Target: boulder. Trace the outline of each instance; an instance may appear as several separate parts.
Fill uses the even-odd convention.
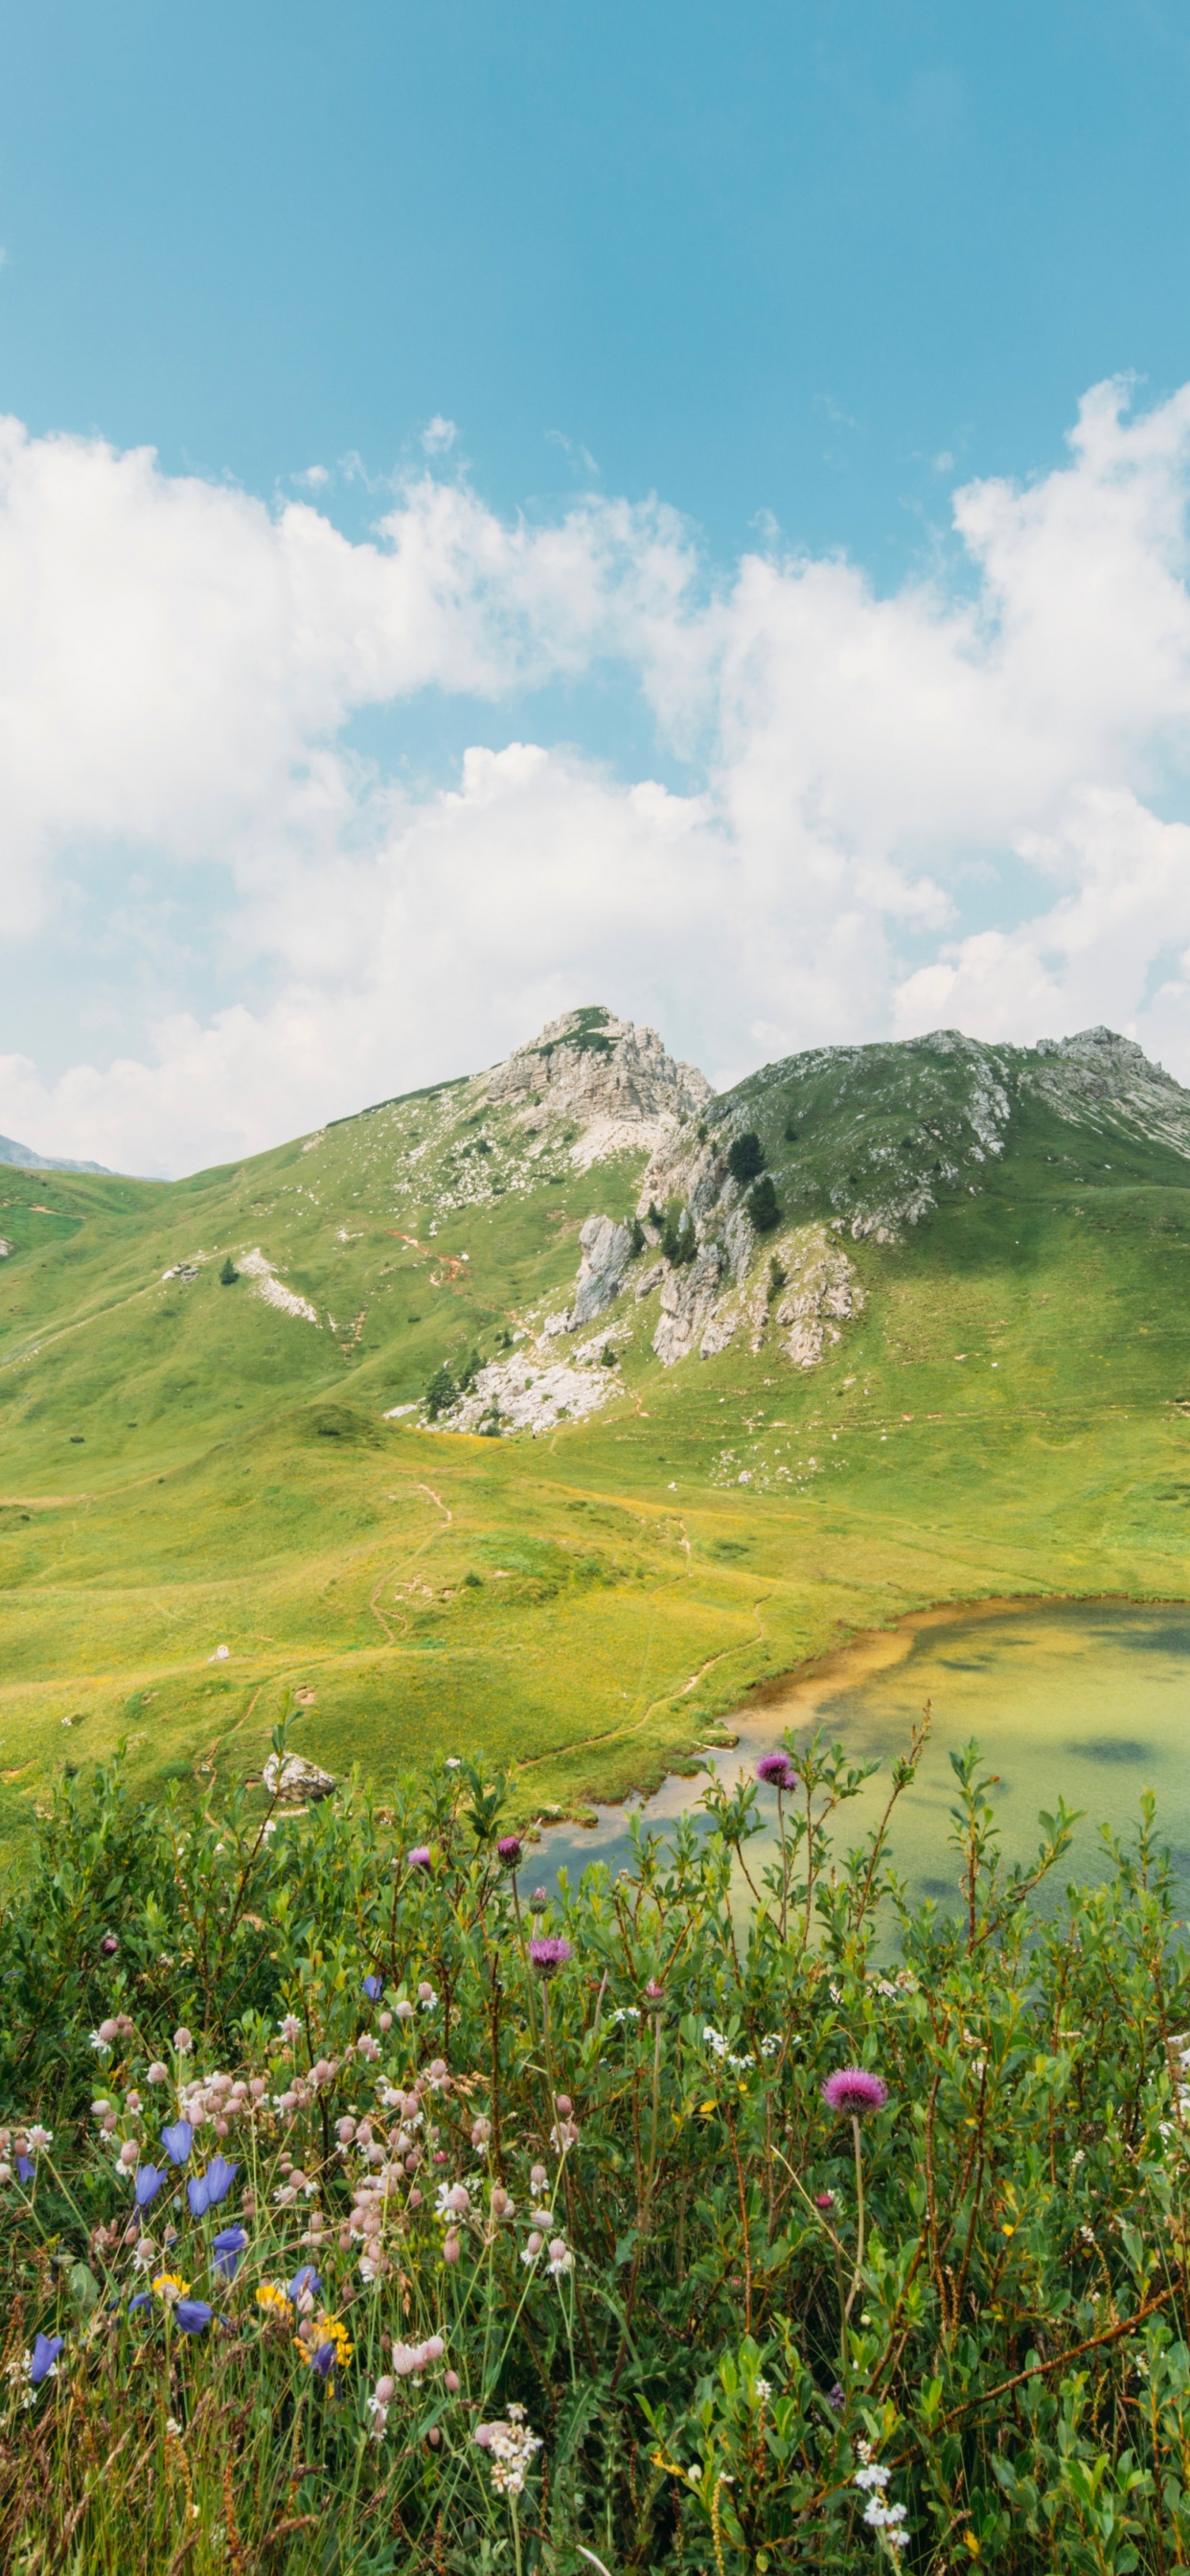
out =
[[[286,1804],[301,1805],[318,1801],[332,1794],[336,1786],[335,1777],[298,1754],[289,1754],[281,1762],[276,1754],[271,1754],[264,1767],[263,1784],[269,1795]]]

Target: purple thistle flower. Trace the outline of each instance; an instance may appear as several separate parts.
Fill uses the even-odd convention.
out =
[[[828,2394],[827,2401],[832,2410],[837,2412],[841,2410],[845,2401],[845,2393],[841,2384],[836,2381]]]
[[[510,1869],[516,1869],[522,1855],[522,1844],[518,1835],[510,1834],[500,1838],[497,1844],[498,1857],[504,1866]]]
[[[183,2165],[188,2160],[193,2144],[193,2128],[188,2120],[180,2118],[162,2130],[162,2141],[172,2163],[177,2166]]]
[[[38,2333],[35,2340],[29,2373],[31,2385],[35,2387],[40,2385],[52,2371],[63,2348],[64,2340],[62,2336],[47,2337],[44,2333]]]
[[[239,2261],[248,2243],[247,2233],[240,2225],[234,2224],[216,2235],[213,2241],[214,2269],[228,2280],[234,2280]]]
[[[298,2271],[288,2285],[287,2295],[292,2304],[296,2305],[299,2298],[308,2291],[312,2297],[317,2295],[322,2288],[321,2278],[312,2264],[304,2264]]]
[[[180,2330],[188,2334],[201,2334],[208,2328],[213,2318],[214,2310],[206,2301],[184,2299],[178,2301],[173,2309],[173,2317]]]
[[[574,1956],[572,1944],[562,1936],[546,1935],[531,1939],[528,1945],[528,1956],[533,1967],[543,1977],[548,1979]]]
[[[165,2171],[149,2163],[137,2168],[135,2176],[135,2195],[137,2206],[142,2209],[148,2207],[167,2178]]]
[[[782,1792],[789,1792],[797,1785],[798,1775],[795,1765],[787,1752],[777,1750],[762,1755],[756,1765],[756,1778],[763,1784],[775,1787]]]
[[[430,1867],[432,1858],[430,1847],[424,1844],[412,1847],[407,1853],[407,1866],[416,1869],[426,1869]]]
[[[888,2088],[881,2078],[864,2068],[847,2067],[837,2070],[828,2077],[822,2087],[822,2097],[828,2108],[842,2116],[859,2119],[869,2112],[879,2112],[888,2100]]]
[[[101,1940],[100,1947],[102,1954],[109,1957],[118,1953],[119,1945],[118,1939],[113,1934],[107,1934]]]
[[[383,1979],[380,1975],[373,1973],[363,1977],[363,1991],[370,2001],[375,2002],[380,1998],[383,1990]]]

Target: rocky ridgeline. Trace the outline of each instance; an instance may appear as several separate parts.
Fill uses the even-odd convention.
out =
[[[798,1369],[817,1367],[864,1304],[864,1293],[845,1240],[889,1242],[930,1215],[944,1193],[979,1191],[1022,1105],[1034,1099],[1076,1129],[1162,1143],[1190,1156],[1190,1094],[1130,1042],[1101,1027],[1028,1049],[985,1045],[948,1030],[902,1043],[816,1050],[773,1064],[717,1099],[697,1069],[673,1061],[655,1034],[593,1009],[569,1014],[483,1079],[487,1102],[512,1108],[523,1126],[556,1134],[559,1120],[570,1122],[569,1162],[585,1169],[607,1154],[648,1153],[633,1222],[596,1212],[581,1226],[579,1270],[569,1305],[547,1317],[513,1360],[489,1365],[449,1417],[450,1428],[541,1431],[590,1413],[616,1391],[613,1343],[633,1331],[629,1303],[612,1331],[576,1347],[571,1340],[624,1300],[657,1302],[650,1346],[665,1367],[743,1342],[753,1353],[770,1346]]]

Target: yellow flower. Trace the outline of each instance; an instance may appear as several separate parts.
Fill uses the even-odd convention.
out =
[[[353,2345],[345,2327],[337,2315],[324,2311],[310,2320],[308,2338],[301,2337],[295,2338],[295,2347],[309,2366],[313,2366],[317,2356],[329,2344],[333,2347],[334,2363],[344,2369],[352,2359]]]
[[[267,2314],[272,2314],[278,2322],[286,2322],[293,2315],[293,2305],[283,2288],[277,2283],[267,2282],[258,2287],[256,2293],[257,2302]]]
[[[154,2294],[171,2308],[179,2300],[187,2296],[191,2285],[179,2276],[171,2273],[164,2273],[155,2277],[151,2285]]]

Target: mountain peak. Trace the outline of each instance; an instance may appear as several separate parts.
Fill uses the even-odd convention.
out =
[[[621,1151],[651,1151],[680,1120],[697,1114],[712,1097],[711,1087],[698,1068],[672,1058],[656,1031],[619,1018],[599,1004],[565,1012],[485,1077],[486,1100],[511,1106],[528,1122],[541,1107],[577,1123],[581,1131],[572,1148],[572,1160],[581,1167]]]

